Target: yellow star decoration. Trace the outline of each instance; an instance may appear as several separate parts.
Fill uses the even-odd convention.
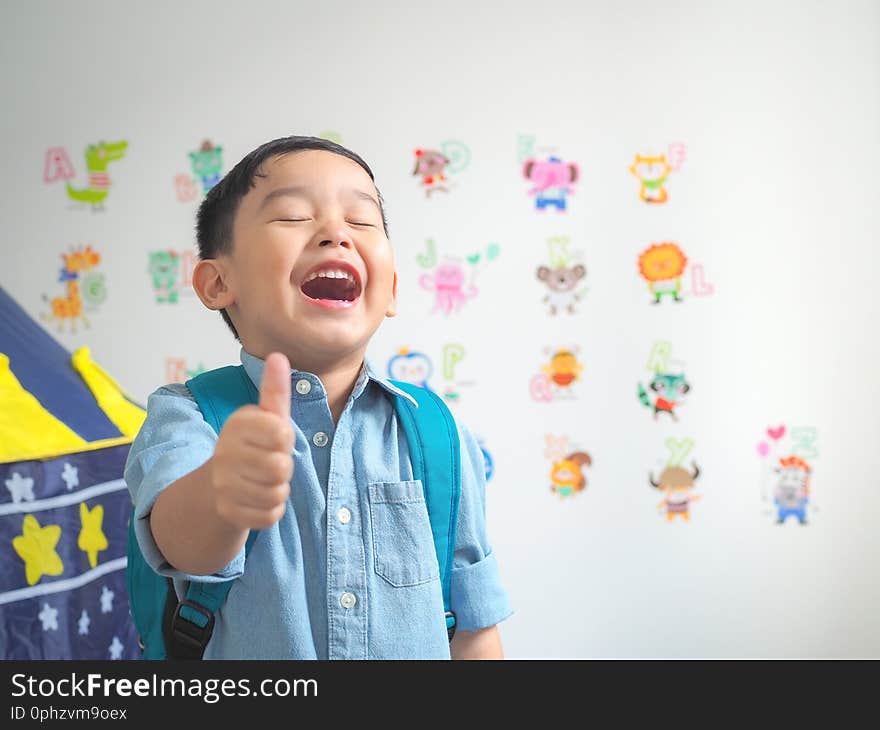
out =
[[[60,557],[55,550],[61,535],[61,527],[57,525],[49,525],[42,527],[33,515],[29,514],[23,519],[22,535],[14,538],[12,542],[15,551],[25,563],[26,578],[29,585],[35,585],[43,575],[57,576],[63,573],[64,567]]]
[[[108,541],[102,530],[102,524],[104,511],[102,505],[98,504],[90,512],[84,501],[80,506],[80,516],[82,528],[78,538],[78,547],[87,553],[90,565],[94,569],[97,564],[97,552],[108,549]]]

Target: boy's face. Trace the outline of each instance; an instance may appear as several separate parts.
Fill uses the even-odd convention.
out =
[[[351,159],[325,151],[309,150],[267,160],[256,183],[241,202],[233,224],[233,251],[218,258],[226,260],[226,283],[234,303],[226,305],[246,350],[263,358],[276,349],[289,355],[295,367],[332,363],[346,356],[362,357],[370,338],[385,317],[395,315],[397,282],[391,246],[384,232],[377,191],[367,172]]]

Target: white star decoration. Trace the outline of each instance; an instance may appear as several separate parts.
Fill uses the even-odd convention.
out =
[[[113,591],[109,590],[107,586],[103,586],[101,596],[100,595],[101,609],[102,613],[108,613],[113,611],[113,600],[115,595]]]
[[[69,463],[65,462],[63,471],[61,475],[62,480],[66,483],[68,490],[71,490],[79,485],[78,472],[78,468],[74,467]]]
[[[85,609],[83,609],[81,616],[78,623],[78,631],[79,635],[86,635],[89,633],[89,629],[90,619]]]
[[[12,478],[5,480],[5,485],[10,492],[14,503],[19,503],[23,501],[34,501],[33,487],[34,481],[32,478],[26,478],[17,472],[13,472]]]
[[[42,623],[43,631],[54,630],[58,630],[58,624],[57,620],[58,610],[54,608],[50,607],[48,603],[44,603],[43,607],[38,616]]]
[[[122,651],[124,648],[123,644],[119,641],[118,637],[114,635],[112,641],[111,645],[109,646],[110,660],[117,660],[121,659]]]

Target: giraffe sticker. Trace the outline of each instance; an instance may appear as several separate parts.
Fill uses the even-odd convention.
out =
[[[103,275],[93,271],[101,262],[101,255],[88,245],[74,249],[66,254],[61,254],[63,265],[60,271],[58,282],[65,285],[65,295],[50,299],[44,293],[43,298],[50,305],[51,313],[42,315],[43,320],[57,324],[59,331],[63,331],[65,323],[70,322],[71,332],[75,332],[78,321],[88,328],[89,322],[84,313],[84,303],[93,307],[103,302],[106,297],[106,290]]]

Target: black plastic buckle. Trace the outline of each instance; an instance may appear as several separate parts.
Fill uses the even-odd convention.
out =
[[[214,615],[202,606],[185,599],[178,603],[171,621],[171,638],[174,646],[171,652],[172,658],[187,659],[201,659],[212,634],[214,626]],[[185,605],[206,617],[207,621],[205,627],[200,627],[180,615],[181,610]]]
[[[452,625],[447,628],[447,633],[449,642],[451,642],[455,633],[457,623],[457,619],[456,614],[452,611],[448,611],[444,613],[444,618],[452,617]]]

